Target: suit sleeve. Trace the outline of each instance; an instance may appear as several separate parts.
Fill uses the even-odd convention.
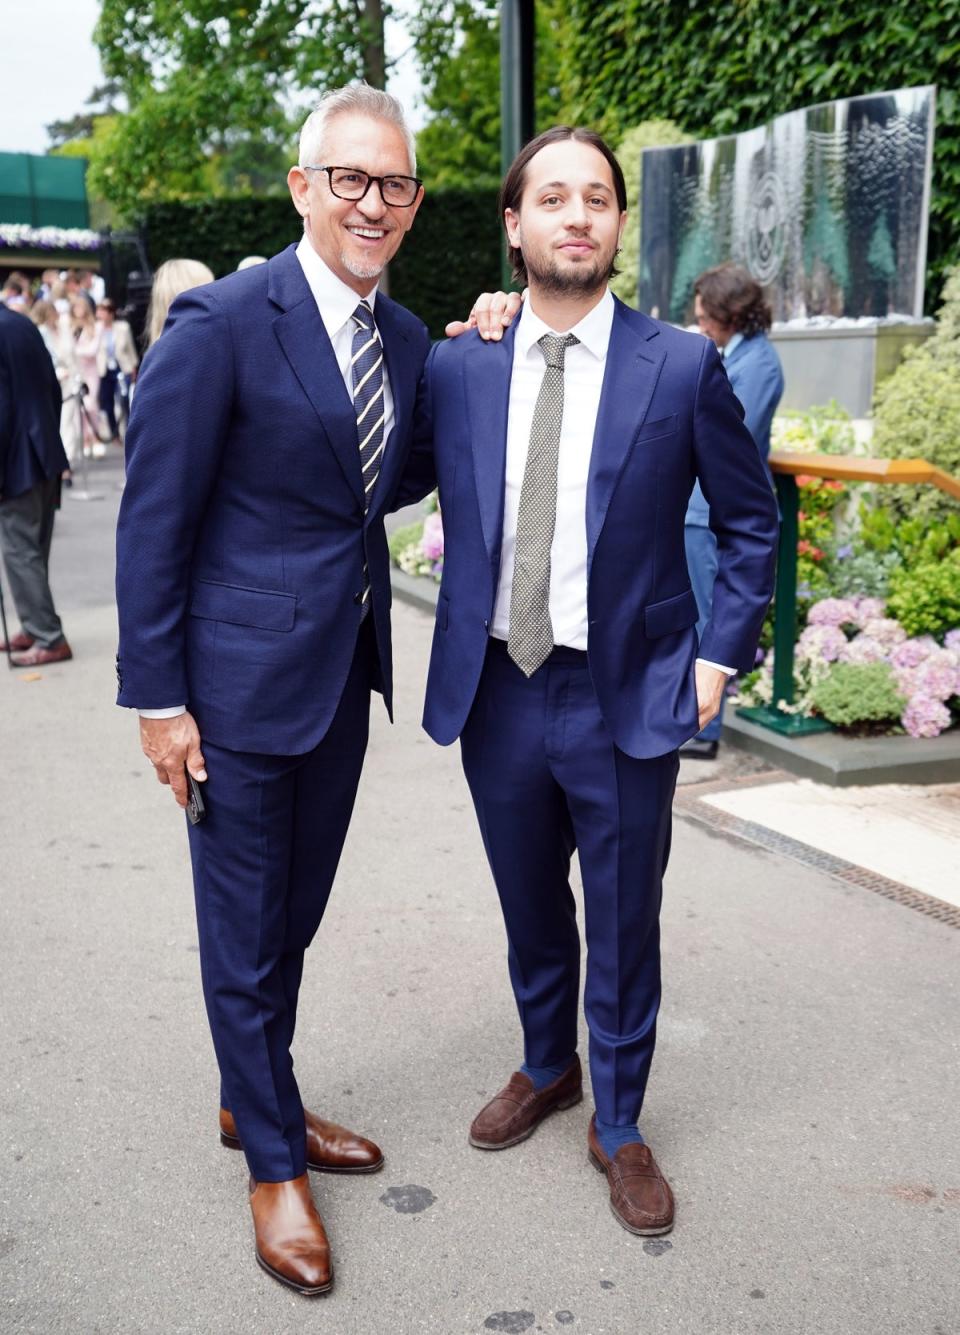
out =
[[[117,659],[118,705],[140,708],[164,708],[189,702],[186,662],[186,622],[192,554],[217,477],[233,404],[234,386],[232,342],[228,319],[209,287],[184,293],[174,304],[162,336],[147,354],[134,401],[126,444],[126,482],[118,521],[116,586],[120,635]]]
[[[435,489],[437,480],[433,449],[432,375],[438,347],[442,345],[438,343],[433,345],[428,355],[419,381],[414,412],[413,442],[391,509],[398,510],[423,498]]]
[[[720,357],[712,343],[705,343],[698,379],[694,426],[697,475],[710,509],[710,526],[717,538],[718,562],[711,616],[701,637],[699,657],[745,671],[751,669],[762,623],[772,595],[779,520],[770,481],[755,442],[742,420],[742,410],[728,382]]]

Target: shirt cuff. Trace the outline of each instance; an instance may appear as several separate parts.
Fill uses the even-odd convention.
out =
[[[155,719],[160,719],[178,717],[186,712],[186,705],[170,707],[158,709],[142,709],[138,710],[140,718]]]
[[[715,662],[698,657],[696,661],[719,670],[728,676],[733,676],[737,675],[737,670]]]

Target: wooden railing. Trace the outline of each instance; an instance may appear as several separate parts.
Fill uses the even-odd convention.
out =
[[[796,613],[797,558],[799,494],[796,477],[805,476],[844,481],[860,481],[887,484],[930,484],[960,502],[960,480],[921,459],[882,459],[786,452],[774,452],[768,459],[773,474],[781,513],[781,521],[775,591],[773,700],[770,706],[742,709],[738,711],[751,720],[785,734],[798,735],[823,730],[830,726],[818,719],[805,718],[780,709],[779,702],[792,704]]]

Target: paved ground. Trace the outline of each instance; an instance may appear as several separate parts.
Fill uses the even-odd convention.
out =
[[[77,658],[29,682],[0,668],[0,802],[5,830],[0,908],[0,1331],[59,1332],[394,1335],[572,1330],[594,1335],[956,1335],[960,1330],[960,1172],[957,1004],[960,931],[797,862],[679,819],[664,904],[665,1003],[644,1128],[676,1190],[679,1222],[670,1239],[642,1241],[617,1228],[584,1150],[589,1103],[554,1118],[524,1147],[486,1156],[466,1146],[466,1124],[511,1069],[519,1051],[500,922],[455,751],[435,748],[417,728],[430,624],[420,611],[396,607],[398,725],[391,730],[378,708],[358,809],[328,917],[307,964],[297,1055],[300,1083],[314,1106],[379,1138],[389,1158],[382,1175],[364,1180],[313,1179],[335,1250],[337,1289],[314,1303],[286,1293],[253,1265],[242,1159],[219,1148],[215,1126],[217,1083],[201,1003],[185,839],[180,818],[138,754],[133,718],[114,708],[110,538],[118,493],[116,465],[97,471],[103,501],[67,503],[55,542],[55,586]]]

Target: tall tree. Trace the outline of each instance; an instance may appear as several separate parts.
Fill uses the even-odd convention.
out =
[[[431,185],[473,185],[495,183],[500,179],[500,6],[497,0],[422,0],[409,24],[423,78],[426,104],[432,115],[418,136],[418,153]],[[558,120],[557,53],[567,23],[566,5],[559,0],[539,0],[536,11],[536,128],[543,129]]]
[[[155,198],[199,196],[244,186],[260,188],[275,160],[286,160],[295,124],[308,101],[326,88],[360,77],[377,86],[385,85],[384,22],[390,12],[389,0],[262,0],[257,4],[225,6],[221,0],[104,0],[95,34],[105,72],[124,94],[130,110],[112,122],[91,159],[90,186],[130,217]]]

